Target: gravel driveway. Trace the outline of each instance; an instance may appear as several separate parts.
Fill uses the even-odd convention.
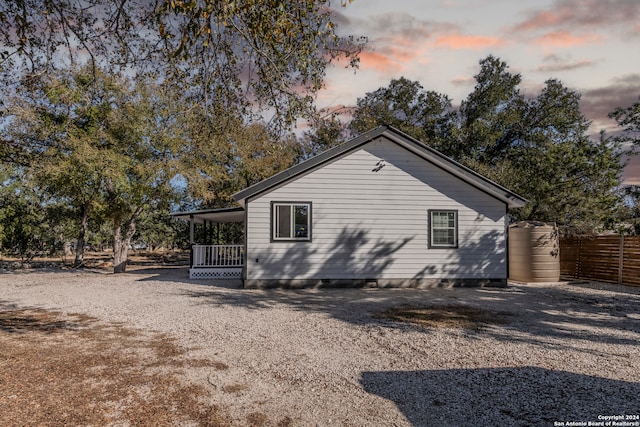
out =
[[[246,425],[249,415],[262,414],[262,425],[283,425],[282,420],[297,426],[430,426],[565,425],[614,420],[610,416],[627,416],[626,425],[634,425],[640,412],[640,288],[585,283],[513,285],[503,289],[473,288],[416,290],[394,289],[242,290],[236,281],[188,280],[186,268],[141,269],[118,275],[95,271],[36,271],[0,272],[0,310],[10,307],[36,307],[91,315],[106,321],[124,322],[134,328],[168,333],[199,356],[228,365],[226,370],[186,370],[185,379],[211,388],[212,400],[227,410],[234,425]],[[414,306],[466,305],[497,313],[508,320],[476,330],[457,328],[423,328],[379,317],[380,311],[406,304]]]

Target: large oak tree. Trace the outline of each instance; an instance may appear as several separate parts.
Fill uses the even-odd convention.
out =
[[[510,71],[508,65],[498,58],[490,56],[480,61],[480,71],[475,75],[476,85],[457,111],[452,110],[448,97],[424,89],[420,83],[403,78],[392,80],[388,86],[369,93],[359,100],[349,127],[357,134],[378,125],[389,124],[426,143],[530,200],[526,207],[511,212],[514,220],[534,220],[556,222],[567,232],[576,233],[591,232],[611,221],[621,200],[618,191],[625,140],[602,135],[598,140],[589,135],[590,123],[580,111],[580,94],[566,87],[559,80],[549,79],[539,94],[526,96],[520,91],[521,75]],[[614,113],[622,125],[635,130],[632,108]]]
[[[81,264],[90,219],[99,220],[109,223],[113,233],[114,271],[119,272],[126,268],[127,252],[136,230],[136,221],[146,208],[159,207],[167,208],[173,192],[170,182],[176,172],[175,154],[182,145],[169,124],[176,122],[172,116],[176,111],[165,107],[168,103],[161,97],[162,93],[152,82],[136,81],[118,74],[108,74],[86,67],[81,69],[31,77],[22,81],[20,95],[8,98],[5,107],[8,118],[3,127],[3,133],[8,140],[19,141],[11,150],[18,157],[25,160],[31,181],[46,195],[59,203],[63,203],[76,213],[78,228],[76,251],[76,264]]]
[[[17,0],[0,3],[0,70],[6,83],[0,95],[5,110],[1,159],[32,170],[43,191],[68,202],[79,217],[78,264],[82,261],[83,233],[90,218],[110,222],[114,233],[115,271],[125,270],[127,246],[135,232],[137,220],[149,205],[164,210],[174,189],[170,179],[180,174],[192,196],[214,206],[225,202],[240,182],[248,182],[290,164],[297,156],[287,130],[299,118],[314,116],[314,94],[321,88],[326,69],[336,57],[346,57],[354,67],[365,40],[338,36],[329,0],[245,0],[230,2],[211,0]],[[180,147],[166,149],[155,145],[181,141]],[[267,122],[262,131],[249,125],[255,121]],[[153,99],[160,92],[163,100]]]
[[[455,154],[451,143],[455,138],[456,131],[455,124],[456,113],[452,108],[451,101],[446,95],[432,91],[425,90],[419,82],[401,78],[391,80],[388,87],[380,88],[367,94],[362,98],[358,99],[354,114],[349,126],[353,134],[357,135],[380,125],[390,125],[422,141],[428,142],[432,146],[449,155]]]

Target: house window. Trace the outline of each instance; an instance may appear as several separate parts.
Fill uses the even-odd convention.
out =
[[[311,241],[311,202],[272,202],[272,240],[277,241]]]
[[[457,211],[453,210],[429,210],[429,248],[458,248],[458,232]]]

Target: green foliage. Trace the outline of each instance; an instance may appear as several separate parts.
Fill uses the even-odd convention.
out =
[[[243,189],[294,165],[301,156],[301,148],[296,138],[292,135],[275,138],[269,134],[265,126],[258,124],[252,124],[242,128],[236,133],[232,135],[231,157],[232,161],[228,166],[233,185],[234,192]]]
[[[640,152],[640,96],[637,102],[627,107],[619,107],[609,114],[609,117],[615,119],[620,128],[619,131],[608,138],[618,146],[622,147],[627,158],[636,155]]]
[[[402,78],[392,80],[388,87],[376,90],[359,99],[349,127],[355,135],[382,124],[391,125],[453,158],[528,199],[526,207],[510,212],[514,220],[532,220],[556,222],[568,233],[588,233],[600,228],[615,217],[622,200],[618,190],[622,166],[621,157],[629,145],[637,145],[640,123],[640,102],[627,109],[619,109],[612,114],[626,130],[624,136],[612,137],[602,134],[598,141],[589,136],[590,123],[582,114],[579,107],[580,95],[557,80],[549,79],[537,97],[526,97],[520,91],[521,76],[510,72],[507,64],[496,57],[490,56],[481,61],[474,89],[462,103],[458,112],[452,111],[449,97],[425,90],[419,83]],[[315,129],[316,139],[330,134],[322,125]],[[340,127],[332,124],[334,130]]]
[[[488,176],[525,196],[530,201],[524,208],[513,213],[516,219],[529,219],[559,223],[568,233],[589,233],[599,228],[614,212],[620,201],[615,189],[619,186],[622,167],[620,146],[603,135],[600,140],[592,140],[588,134],[590,124],[582,114],[579,107],[580,94],[563,86],[558,80],[548,80],[538,97],[527,100],[526,104],[521,104],[521,122],[518,139],[514,139],[503,150],[505,156],[494,158],[493,163],[502,162],[510,163],[517,172],[515,179],[504,181],[489,171]]]
[[[178,220],[168,215],[169,209],[148,209],[140,216],[137,227],[137,231],[132,240],[132,241],[146,244],[146,250],[168,249],[181,248],[186,250],[189,246],[189,225],[184,221]]]
[[[52,254],[62,249],[68,230],[68,211],[66,206],[51,200],[47,200],[44,194],[28,180],[22,168],[13,168],[9,165],[3,165],[0,169],[0,180],[2,184],[0,188],[0,252],[25,259],[37,253]]]
[[[93,70],[117,67],[128,72],[147,73],[162,78],[166,84],[175,86],[189,103],[197,102],[217,118],[225,116],[247,117],[257,113],[272,115],[272,126],[287,130],[299,117],[313,115],[313,95],[321,88],[327,65],[336,58],[347,58],[353,67],[357,66],[359,53],[367,40],[339,36],[333,18],[330,0],[248,0],[232,1],[202,0],[196,1],[174,0],[143,1],[133,0],[87,0],[80,3],[75,0],[15,0],[0,3],[0,39],[6,51],[0,58],[0,72],[14,73],[17,68],[32,74],[39,74],[61,66],[74,67],[87,61]]]
[[[226,207],[232,203],[231,195],[236,192],[293,165],[301,155],[300,145],[293,136],[281,136],[277,138],[269,132],[266,126],[259,124],[247,125],[240,123],[227,129],[224,137],[219,136],[216,129],[220,124],[208,119],[202,110],[195,109],[181,118],[181,127],[187,131],[183,133],[180,172],[186,182],[186,191],[190,197],[203,203],[202,207]]]
[[[15,177],[11,177],[4,167],[0,177],[4,183],[0,188],[0,248],[3,252],[16,254],[24,257],[31,248],[39,245],[36,229],[41,221],[42,212],[37,209],[38,201],[31,192],[27,191]]]
[[[186,184],[184,194],[193,205],[224,206],[230,202],[230,193],[293,164],[304,152],[288,131],[298,118],[315,116],[313,95],[321,88],[327,65],[337,58],[347,58],[354,68],[366,40],[338,36],[329,0],[272,1],[244,0],[235,2],[164,0],[154,2],[98,0],[17,0],[0,3],[0,73],[8,84],[3,87],[0,158],[11,164],[25,167],[40,193],[67,206],[65,219],[73,212],[79,251],[84,247],[83,239],[104,240],[104,224],[109,222],[114,246],[126,255],[127,242],[137,233],[136,225],[149,209],[167,209],[175,194],[171,179],[180,175]],[[249,126],[265,117],[267,125]]]
[[[220,207],[232,204],[231,194],[292,165],[302,156],[301,146],[293,136],[277,139],[263,124],[246,125],[230,116],[227,122],[216,120],[196,105],[185,111],[177,100],[178,94],[143,80],[134,81],[121,76],[83,68],[73,72],[62,72],[25,81],[23,88],[28,97],[13,97],[7,105],[8,118],[3,129],[6,139],[19,141],[20,157],[26,160],[31,181],[48,197],[68,206],[65,219],[74,214],[72,229],[76,232],[77,254],[81,253],[86,243],[105,243],[102,231],[106,223],[112,232],[110,243],[125,256],[118,265],[126,263],[126,249],[133,241],[141,239],[151,246],[180,244],[179,238],[161,237],[162,232],[171,234],[182,230],[175,223],[160,220],[180,197],[184,203],[187,195],[197,206]],[[171,180],[180,176],[186,187],[180,193]]]
[[[275,124],[290,125],[299,117],[310,114],[313,101],[311,95],[321,88],[327,64],[336,57],[345,56],[357,65],[357,54],[362,46],[361,42],[354,43],[352,39],[339,37],[336,33],[328,1],[310,0],[292,2],[284,0],[247,0],[232,2],[221,2],[210,0],[199,2],[165,1],[161,2],[157,19],[159,32],[165,47],[172,56],[181,60],[171,71],[176,76],[174,80],[198,86],[201,93],[208,92],[207,103],[230,112],[237,111],[243,116],[249,106],[245,101],[248,94],[254,101],[250,108],[275,112]],[[193,77],[187,80],[183,78],[186,74]]]
[[[618,139],[628,144],[636,149],[640,147],[640,96],[637,102],[628,107],[619,107],[610,113],[609,117],[615,119],[618,124],[622,129],[622,134]]]
[[[460,109],[461,123],[459,148],[454,157],[464,162],[478,162],[490,165],[494,164],[498,160],[505,157],[507,150],[525,141],[527,129],[524,117],[526,113],[526,101],[519,91],[518,86],[521,81],[521,75],[509,73],[507,63],[491,56],[480,61],[480,72],[475,76],[476,86],[461,105]]]
[[[430,91],[425,91],[419,82],[402,78],[390,82],[389,86],[367,94],[364,98],[358,99],[355,112],[349,126],[352,133],[356,135],[381,125],[390,125],[422,141],[428,142],[430,145],[448,155],[454,154],[450,145],[455,133],[455,127],[456,113],[452,111],[450,99],[445,95]]]
[[[349,139],[350,133],[346,124],[341,121],[339,117],[340,111],[334,111],[324,116],[318,117],[313,120],[312,125],[310,130],[305,131],[300,141],[302,153],[301,160],[307,159],[342,143]]]
[[[608,137],[621,147],[626,157],[638,155],[640,148],[640,98],[635,103],[627,107],[619,107],[609,114],[610,117],[616,120],[620,128],[620,132]],[[624,232],[631,234],[640,235],[640,186],[636,185],[627,185],[620,190],[625,203],[621,206],[618,221],[614,225],[621,227]]]
[[[619,227],[621,232],[632,235],[640,235],[640,185],[630,185],[622,188],[621,192],[625,202],[620,208],[619,221],[612,225],[616,227]]]
[[[147,209],[157,207],[167,210],[175,194],[169,182],[176,173],[174,155],[183,147],[173,128],[175,110],[167,108],[161,89],[147,81],[133,81],[117,74],[108,74],[85,67],[76,71],[55,73],[25,80],[22,87],[27,95],[11,98],[7,104],[8,119],[3,129],[8,140],[19,141],[20,157],[27,161],[30,179],[47,196],[70,207],[69,212],[75,212],[78,235],[77,251],[81,254],[90,224],[109,223],[114,235],[114,246],[127,248],[135,230],[136,219]]]

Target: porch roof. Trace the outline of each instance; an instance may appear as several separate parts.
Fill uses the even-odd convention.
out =
[[[212,223],[244,222],[245,212],[243,207],[233,207],[231,208],[225,208],[201,210],[182,212],[178,212],[170,213],[173,217],[195,223],[214,222]]]

